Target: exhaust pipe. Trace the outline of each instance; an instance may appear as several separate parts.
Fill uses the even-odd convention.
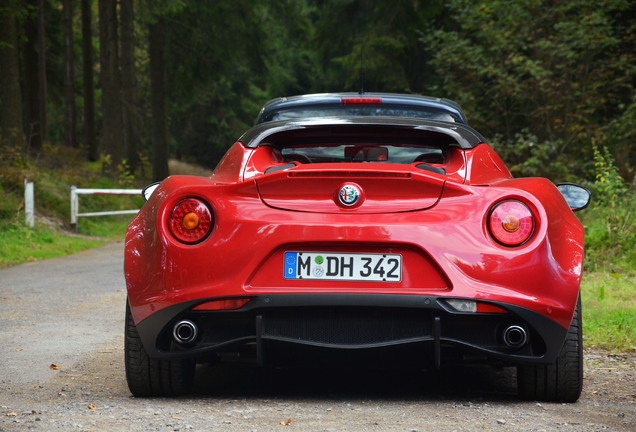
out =
[[[191,321],[187,320],[182,320],[176,324],[173,328],[173,336],[175,341],[182,344],[187,344],[191,343],[195,341],[198,335],[198,329],[196,325]]]
[[[519,348],[525,345],[528,340],[528,336],[526,330],[522,326],[518,325],[510,325],[504,329],[503,334],[503,338],[504,342],[508,347],[515,348]]]

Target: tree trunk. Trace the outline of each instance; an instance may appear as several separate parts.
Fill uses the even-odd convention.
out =
[[[126,157],[131,171],[134,172],[139,162],[138,149],[137,117],[135,68],[134,53],[134,17],[133,0],[121,0],[120,4],[121,22],[121,68],[122,86],[124,143],[126,150]]]
[[[23,49],[23,86],[24,118],[27,149],[27,152],[38,152],[42,147],[42,141],[40,124],[39,105],[38,50],[37,46],[38,42],[38,24],[37,15],[30,14],[27,18],[24,25],[24,32],[26,40]],[[37,8],[37,0],[29,0],[29,6]]]
[[[153,179],[156,181],[161,181],[169,175],[168,164],[168,153],[164,85],[164,43],[165,43],[162,18],[158,17],[156,22],[149,25],[149,47],[151,91],[152,132],[153,148]]]
[[[97,161],[99,156],[98,152],[95,129],[94,87],[93,61],[91,0],[81,0],[82,34],[83,75],[83,85],[84,105],[83,109],[84,115],[84,137],[87,150],[88,159],[91,161]]]
[[[68,147],[77,148],[76,133],[76,112],[75,101],[74,78],[74,55],[73,32],[72,23],[73,25],[73,11],[72,0],[63,0],[63,17],[64,39],[65,95],[65,142]]]
[[[38,28],[38,68],[39,90],[39,118],[40,134],[42,143],[45,144],[49,142],[47,111],[47,85],[46,62],[46,34],[45,27],[44,4],[44,0],[37,0]]]
[[[0,14],[0,102],[1,109],[0,114],[0,144],[18,154],[22,152],[24,147],[24,132],[22,103],[19,76],[19,63],[17,28],[15,17],[16,10],[8,5],[4,5],[3,10]]]
[[[100,65],[101,69],[103,130],[102,135],[103,150],[111,159],[113,167],[120,163],[123,152],[122,117],[121,94],[121,83],[119,69],[118,46],[118,36],[117,5],[116,0],[99,0]]]

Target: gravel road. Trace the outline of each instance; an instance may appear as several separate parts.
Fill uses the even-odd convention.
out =
[[[313,369],[277,370],[259,370],[249,364],[227,364],[198,367],[195,393],[188,397],[169,399],[132,398],[126,386],[123,363],[124,301],[123,244],[119,243],[67,257],[17,266],[0,271],[0,431],[52,430],[63,431],[408,431],[636,431],[636,357],[633,353],[620,355],[587,350],[585,360],[585,385],[581,399],[575,404],[524,402],[515,397],[514,371],[470,368],[439,374],[428,372],[393,370],[382,371]]]

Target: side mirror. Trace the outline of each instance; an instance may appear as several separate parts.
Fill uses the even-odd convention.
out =
[[[564,183],[562,184],[558,184],[557,187],[564,197],[570,208],[574,211],[582,210],[588,206],[591,198],[591,192],[587,189],[579,185],[571,183]]]
[[[143,189],[141,194],[144,200],[144,201],[148,201],[150,197],[161,182],[157,182],[151,184],[147,186]]]

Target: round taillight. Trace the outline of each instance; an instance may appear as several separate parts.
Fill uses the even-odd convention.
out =
[[[170,214],[168,222],[171,233],[181,242],[190,244],[199,242],[206,238],[212,229],[212,214],[209,208],[203,201],[193,198],[189,198],[181,201],[175,206]]]
[[[532,213],[528,207],[520,201],[513,200],[509,200],[498,203],[494,206],[490,213],[488,221],[488,225],[490,232],[496,241],[506,246],[517,246],[522,244],[528,240],[532,234],[534,229],[534,219]]]

